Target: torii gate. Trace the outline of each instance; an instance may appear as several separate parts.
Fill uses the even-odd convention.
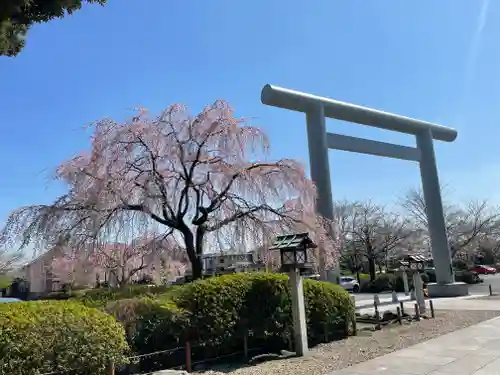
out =
[[[436,272],[437,283],[428,285],[429,296],[459,296],[468,294],[468,286],[464,283],[458,283],[454,281],[451,257],[446,231],[439,180],[433,143],[434,139],[451,143],[457,138],[457,130],[431,123],[352,104],[265,84],[261,93],[261,102],[267,105],[305,113],[306,120],[311,176],[316,185],[318,197],[316,203],[317,212],[326,218],[333,219],[333,208],[328,149],[333,149],[419,162],[422,185],[426,207],[432,251]],[[325,121],[326,117],[403,133],[415,135],[417,147],[409,147],[326,132]]]

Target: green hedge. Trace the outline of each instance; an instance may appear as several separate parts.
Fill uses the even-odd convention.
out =
[[[125,363],[125,358],[128,348],[123,327],[112,317],[96,309],[88,308],[78,303],[66,301],[39,301],[35,302],[0,303],[0,374],[19,375],[33,375],[42,373],[61,372],[76,373],[80,375],[105,375],[108,362],[112,360],[119,365]]]
[[[180,289],[176,298],[177,306],[192,313],[192,326],[197,327],[196,332],[191,333],[198,339],[209,344],[222,344],[250,329],[255,337],[277,337],[286,340],[292,331],[291,302],[287,276],[273,273],[244,273],[211,278],[186,285]],[[331,331],[341,330],[345,319],[352,319],[354,312],[354,305],[349,294],[339,286],[329,283],[305,279],[304,284],[304,293],[306,308],[309,338],[315,340],[325,336],[325,330]]]
[[[455,281],[460,282],[464,282],[468,284],[473,284],[480,283],[481,279],[476,273],[468,271],[462,271],[456,270],[455,273]]]
[[[404,284],[402,276],[398,274],[379,274],[373,282],[361,280],[360,291],[364,293],[377,293],[394,290],[398,292],[404,292]],[[468,284],[473,284],[481,282],[480,278],[472,272],[466,271],[455,270],[455,280],[458,282],[464,282]],[[436,282],[435,272],[432,270],[421,273],[421,277],[424,284]],[[408,285],[411,290],[413,284],[413,279],[409,274],[408,279]]]
[[[360,286],[361,292],[366,293],[378,293],[386,291],[390,291],[394,290],[397,292],[404,292],[404,284],[403,277],[399,273],[395,274],[391,273],[387,273],[383,274],[379,274],[375,280],[371,282],[370,281],[362,282]],[[428,283],[429,281],[428,275],[422,273],[422,279],[424,283]],[[413,284],[413,279],[409,274],[408,279],[408,285],[410,289]]]
[[[169,293],[153,300],[145,298],[137,298],[108,303],[105,309],[125,325],[130,344],[135,351],[140,354],[181,346],[188,339],[192,344],[193,361],[231,353],[242,350],[245,335],[250,348],[261,347],[267,352],[287,348],[291,345],[292,324],[290,293],[287,275],[267,273],[241,273],[210,278],[176,287],[176,293]],[[346,320],[351,321],[354,317],[355,308],[349,294],[338,285],[311,280],[304,280],[304,290],[309,340],[314,344],[344,334]],[[141,362],[138,371],[145,372],[176,365],[183,360],[183,352],[177,355],[159,356],[154,360],[150,358]]]
[[[129,285],[122,288],[108,288],[104,287],[100,288],[73,291],[68,295],[64,293],[55,293],[46,297],[49,299],[72,299],[82,303],[90,307],[97,307],[102,308],[112,301],[116,301],[126,299],[147,297],[150,298],[154,298],[159,295],[166,296],[176,288],[176,286],[164,285],[160,286],[138,285]]]

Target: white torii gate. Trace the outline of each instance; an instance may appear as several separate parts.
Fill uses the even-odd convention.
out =
[[[441,194],[433,142],[434,139],[452,143],[457,137],[457,130],[439,125],[356,105],[270,85],[264,85],[261,94],[262,104],[306,113],[306,120],[311,176],[317,187],[316,209],[319,214],[333,220],[333,208],[328,149],[333,149],[418,162],[420,167],[421,178],[426,208],[437,282],[428,286],[429,297],[468,295],[468,284],[455,282],[444,217]],[[326,132],[325,117],[376,127],[387,130],[415,135],[417,147],[409,147]]]

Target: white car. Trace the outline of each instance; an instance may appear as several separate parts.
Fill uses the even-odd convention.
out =
[[[340,285],[346,290],[351,291],[355,293],[359,292],[360,288],[358,281],[354,277],[348,276],[341,276],[339,282],[340,280]]]

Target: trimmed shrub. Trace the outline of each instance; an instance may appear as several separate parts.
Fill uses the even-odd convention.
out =
[[[227,342],[236,329],[239,319],[243,312],[245,305],[247,294],[251,288],[251,281],[248,274],[233,274],[201,280],[181,286],[175,301],[178,307],[192,313],[191,320],[191,326],[195,329],[187,335],[210,346],[217,346]],[[268,297],[267,292],[260,296],[264,299]]]
[[[253,337],[262,340],[276,340],[281,343],[289,342],[292,330],[291,302],[287,275],[268,273],[243,273],[217,277],[199,281],[185,285],[180,289],[176,299],[177,306],[192,313],[192,326],[198,329],[190,334],[209,346],[222,344],[231,345],[233,341],[242,341],[242,335],[250,329]],[[309,331],[309,337],[313,342],[325,337],[325,331],[343,328],[345,319],[351,320],[354,315],[354,306],[348,293],[338,285],[312,280],[304,280],[304,293]]]
[[[125,325],[128,341],[136,353],[143,354],[183,346],[186,339],[192,343],[192,357],[195,361],[231,353],[242,350],[245,337],[249,348],[260,348],[265,352],[277,351],[289,347],[292,342],[292,319],[290,293],[287,275],[268,273],[240,273],[201,280],[175,288],[175,292],[157,296],[155,300],[144,298],[136,298],[107,303],[105,310]],[[311,280],[304,280],[304,291],[309,339],[313,345],[339,333],[344,335],[346,318],[349,322],[354,318],[355,308],[349,294],[338,285]],[[179,351],[167,356],[149,357],[139,363],[140,372],[146,372],[161,368],[172,367],[183,363],[183,351]]]
[[[0,305],[0,367],[0,373],[12,375],[33,375],[41,373],[62,372],[78,373],[80,375],[102,375],[107,374],[107,365],[111,360],[118,365],[125,363],[125,358],[128,348],[123,327],[112,317],[98,310],[86,307],[78,303],[66,301],[38,301],[34,302],[4,303]]]
[[[435,270],[433,269],[429,269],[425,271],[425,272],[429,279],[429,283],[435,283],[437,281],[436,278]]]
[[[365,273],[360,273],[359,275],[360,281],[365,281],[363,280],[369,281],[370,277],[370,275]]]
[[[403,276],[398,274],[398,275],[395,279],[394,289],[395,291],[400,293],[405,292]],[[413,279],[411,275],[409,273],[408,276],[408,287],[410,290],[413,286]]]
[[[378,293],[386,291],[390,291],[394,290],[397,292],[404,292],[404,284],[403,277],[399,274],[380,274],[373,282],[369,282],[365,284],[361,284],[361,291],[369,293]],[[430,282],[435,282],[435,275],[434,277],[434,281],[432,281],[432,277],[427,273],[421,273],[421,277],[424,284],[428,284]],[[410,290],[413,285],[413,279],[411,275],[408,275],[408,286]]]
[[[421,277],[423,284],[428,284],[430,282],[430,278],[428,274],[426,273],[421,273]]]
[[[160,295],[165,295],[172,291],[175,287],[171,286],[154,286],[133,284],[120,288],[100,288],[74,291],[73,290],[69,298],[74,299],[90,307],[105,307],[108,302],[134,298],[147,297],[154,297]]]
[[[464,282],[468,284],[473,284],[480,283],[481,281],[480,277],[476,273],[468,271],[455,271],[455,281],[460,282]]]
[[[393,288],[395,281],[395,276],[392,274],[379,274],[374,281],[370,281],[366,283],[362,283],[360,286],[361,292],[370,293],[376,293],[393,290]]]
[[[136,298],[110,302],[105,306],[105,311],[114,316],[124,326],[129,344],[136,355],[142,355],[183,346],[186,338],[185,334],[189,325],[189,313],[178,308],[174,303],[158,299],[154,300],[149,298]],[[171,353],[160,353],[156,355],[144,357],[136,363],[135,372],[149,372],[180,364],[186,359],[183,351],[175,351]]]
[[[350,295],[342,288],[338,285],[310,280],[305,280],[304,289],[309,340],[314,343],[318,343],[333,337],[341,335],[343,336],[345,331],[346,325],[354,319],[355,307]]]
[[[469,264],[464,260],[460,259],[452,261],[453,265],[453,266],[456,270],[465,271],[469,269]]]

